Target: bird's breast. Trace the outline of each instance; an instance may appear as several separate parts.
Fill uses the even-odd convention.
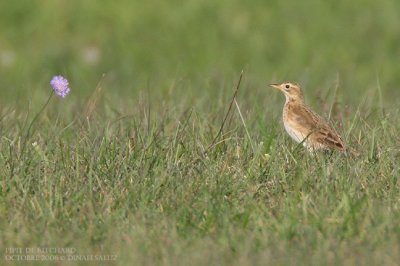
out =
[[[300,143],[304,138],[300,131],[290,125],[290,123],[286,122],[284,122],[284,126],[286,131],[292,139],[298,143]]]
[[[300,143],[301,142],[307,137],[308,133],[308,131],[297,122],[296,115],[290,113],[290,105],[286,105],[283,112],[283,123],[286,131],[289,135],[296,143]],[[306,146],[306,140],[302,145]]]

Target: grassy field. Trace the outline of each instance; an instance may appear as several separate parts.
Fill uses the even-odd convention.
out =
[[[29,256],[39,256],[30,265],[159,265],[398,265],[400,261],[400,107],[400,15],[400,2],[395,0],[316,1],[214,1],[210,0],[166,1],[80,1],[25,0],[0,2],[0,238],[1,264],[25,264]],[[291,142],[280,121],[284,97],[266,84],[287,80],[296,81],[303,86],[307,102],[317,111],[332,122],[350,146],[361,154],[356,157],[311,155]],[[53,97],[42,113],[35,118],[51,93],[50,78],[60,73],[69,79],[72,92],[66,99]],[[236,100],[216,144],[210,147],[221,126],[242,70],[244,74]]]

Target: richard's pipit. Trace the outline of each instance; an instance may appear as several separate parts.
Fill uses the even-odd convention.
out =
[[[345,151],[345,144],[340,136],[323,118],[311,110],[311,108],[305,104],[303,94],[299,85],[294,83],[286,82],[279,84],[272,84],[269,86],[279,89],[284,93],[286,100],[283,110],[283,120],[284,126],[287,132],[291,137],[294,140],[298,143],[302,143],[309,151],[324,150],[337,150],[342,152]]]

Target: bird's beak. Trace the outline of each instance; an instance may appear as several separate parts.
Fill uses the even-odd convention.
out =
[[[280,89],[280,88],[279,84],[271,84],[268,86],[274,87],[272,88]]]

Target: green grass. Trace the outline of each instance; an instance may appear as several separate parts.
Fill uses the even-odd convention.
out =
[[[0,6],[0,247],[3,265],[9,248],[74,248],[74,255],[116,255],[118,259],[105,264],[116,265],[311,265],[397,265],[400,260],[400,182],[400,147],[399,70],[398,57],[400,22],[398,1],[306,1],[295,3],[288,1],[180,1],[152,1],[148,3],[122,0],[107,3],[59,1],[3,1]],[[280,121],[284,97],[266,86],[271,81],[295,80],[304,86],[307,103],[326,117],[331,113],[332,122],[350,146],[361,153],[356,157],[311,155],[296,146],[285,133]],[[60,72],[70,80],[72,92],[66,99],[53,98],[27,135],[28,125],[45,103],[50,92],[49,79]],[[205,154],[220,128],[242,69],[244,74],[237,98],[217,144]],[[98,260],[86,261],[61,261],[56,265],[98,265]],[[55,264],[48,261],[35,261],[32,265]],[[96,57],[88,57],[93,50]]]

